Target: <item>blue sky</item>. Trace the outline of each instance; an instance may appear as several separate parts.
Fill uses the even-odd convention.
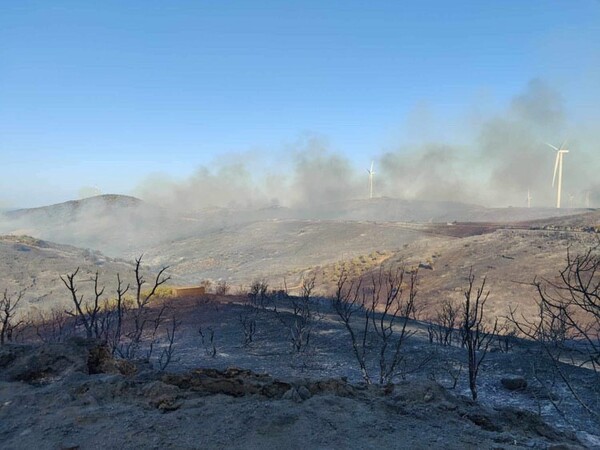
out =
[[[176,179],[187,177],[199,166],[252,153],[272,161],[282,161],[301,136],[312,133],[326,138],[332,149],[345,155],[354,164],[368,166],[371,159],[385,150],[409,142],[431,139],[455,143],[470,139],[467,127],[471,117],[505,108],[532,78],[542,78],[562,94],[570,121],[577,123],[598,116],[600,67],[600,2],[596,0],[533,1],[418,1],[411,2],[313,1],[60,1],[0,0],[0,206],[31,206],[76,198],[81,187],[97,185],[103,192],[130,193],[150,173],[163,172]],[[423,116],[430,125],[419,127]]]

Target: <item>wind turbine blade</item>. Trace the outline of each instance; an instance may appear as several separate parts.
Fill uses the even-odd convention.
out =
[[[556,158],[555,162],[554,173],[553,177],[552,186],[554,186],[556,178],[559,162],[560,156],[560,152],[558,152]]]
[[[546,144],[546,145],[557,151],[561,150],[560,149],[551,144],[547,143]]]
[[[561,145],[560,149],[562,150],[565,149],[565,148],[567,141],[566,139]]]
[[[372,161],[371,163],[370,172],[374,172],[373,171],[374,162]]]

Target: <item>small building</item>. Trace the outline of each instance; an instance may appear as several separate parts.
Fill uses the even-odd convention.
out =
[[[172,287],[172,293],[173,297],[179,298],[184,297],[194,297],[201,296],[206,294],[206,290],[205,286],[196,286],[194,287]]]

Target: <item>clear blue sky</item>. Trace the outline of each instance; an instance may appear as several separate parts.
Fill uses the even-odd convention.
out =
[[[574,120],[598,108],[599,95],[594,76],[600,77],[600,1],[591,0],[412,1],[172,1],[130,0],[124,1],[0,0],[0,206],[29,206],[75,198],[80,187],[97,184],[104,192],[130,192],[146,174],[159,171],[183,178],[199,165],[211,163],[218,155],[253,151],[279,155],[304,132],[326,135],[333,148],[347,155],[354,163],[365,165],[386,147],[410,138],[410,116],[424,108],[440,122],[439,137],[458,140],[454,127],[481,97],[489,109],[502,108],[533,78],[541,76],[560,91]]]

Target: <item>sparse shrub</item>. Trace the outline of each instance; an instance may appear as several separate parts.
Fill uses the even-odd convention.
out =
[[[456,327],[460,310],[452,301],[446,299],[441,304],[441,308],[437,311],[435,316],[430,320],[430,324],[428,326],[428,333],[430,342],[445,346],[451,346],[453,341],[454,332]]]
[[[264,309],[267,307],[268,301],[268,283],[264,280],[255,280],[250,287],[250,291],[248,295],[252,305],[257,308]]]
[[[171,278],[163,274],[169,267],[164,267],[158,272],[151,289],[142,289],[146,282],[141,272],[142,256],[135,259],[134,273],[135,277],[135,290],[131,299],[125,296],[130,289],[130,285],[125,285],[117,273],[117,299],[100,300],[106,288],[99,286],[99,272],[95,273],[91,280],[94,286],[94,298],[89,302],[84,302],[84,295],[78,295],[78,290],[76,278],[79,272],[79,268],[69,274],[60,277],[70,294],[75,309],[67,312],[75,321],[75,326],[80,322],[85,329],[86,337],[100,339],[111,347],[112,353],[127,358],[135,358],[144,339],[148,344],[146,354],[147,360],[151,357],[156,343],[159,329],[164,320],[166,305],[162,305],[157,312],[151,311],[149,307],[151,300],[159,295],[166,295],[171,290],[163,285]],[[175,333],[175,326],[171,333]]]
[[[516,343],[518,334],[518,330],[516,326],[507,320],[502,327],[498,329],[497,340],[500,351],[507,353],[512,350]]]
[[[312,302],[311,296],[315,286],[315,276],[302,279],[301,292],[299,297],[292,297],[292,313],[293,317],[290,326],[290,338],[294,351],[297,353],[304,351],[309,347],[313,328],[318,315],[316,307]]]
[[[200,326],[199,330],[199,334],[201,337],[201,341],[205,351],[206,355],[214,358],[217,356],[217,352],[215,338],[215,333],[213,327],[208,327],[205,332]]]
[[[576,400],[596,421],[600,422],[599,408],[600,404],[600,242],[579,255],[572,255],[568,248],[566,265],[560,272],[558,281],[534,279],[533,285],[538,293],[538,317],[534,320],[523,316],[516,318],[516,310],[511,310],[510,319],[520,332],[529,338],[537,341],[552,364],[556,373]],[[570,376],[564,365],[565,363],[590,369],[592,374],[591,382],[588,386],[595,395],[584,395]]]
[[[223,296],[227,295],[229,292],[231,288],[227,281],[225,280],[220,280],[217,284],[215,290],[216,295]]]
[[[469,386],[473,400],[477,400],[478,393],[477,388],[477,379],[481,365],[486,356],[493,337],[497,330],[497,319],[492,330],[488,331],[485,324],[484,317],[484,307],[489,295],[490,291],[485,291],[486,279],[484,278],[480,286],[475,288],[475,276],[471,268],[468,278],[468,285],[464,293],[464,301],[462,309],[461,330],[463,346],[467,349],[469,376]]]
[[[429,378],[438,383],[443,385],[448,389],[455,389],[462,374],[464,365],[450,356],[446,352],[434,350],[432,357],[433,361],[430,367]],[[445,382],[449,382],[449,384],[445,384]]]
[[[211,291],[212,285],[212,281],[207,279],[208,280],[203,280],[199,285],[205,288],[205,292],[208,293]]]
[[[402,347],[406,341],[414,332],[407,328],[409,320],[414,317],[418,278],[417,271],[407,272],[402,268],[385,270],[381,268],[378,273],[373,273],[370,280],[372,286],[364,287],[362,279],[350,280],[347,272],[343,272],[337,282],[336,294],[332,300],[334,309],[348,333],[355,358],[364,381],[370,385],[374,380],[370,372],[369,357],[377,354],[378,374],[377,380],[381,384],[387,384],[399,375],[401,365],[404,361]]]
[[[176,331],[181,322],[177,320],[174,315],[171,322],[171,327],[166,329],[167,337],[167,341],[166,346],[164,346],[159,358],[159,367],[161,371],[166,369],[173,360],[173,357],[175,350],[174,342]]]
[[[256,331],[256,308],[249,308],[249,311],[245,311],[239,314],[238,320],[242,329],[243,335],[242,343],[244,347],[248,347],[254,342],[254,338]]]
[[[15,321],[15,313],[18,306],[24,295],[25,291],[23,290],[13,294],[9,294],[6,288],[0,301],[0,345],[4,345],[5,343],[13,340],[15,333],[23,323],[23,320]]]
[[[75,332],[75,321],[62,310],[52,309],[49,314],[39,313],[39,318],[32,321],[32,325],[35,330],[36,336],[43,342],[63,342],[67,337],[72,336]]]
[[[142,256],[135,259],[135,265],[134,269],[135,279],[135,301],[134,306],[130,311],[134,327],[125,335],[128,339],[128,341],[122,348],[120,352],[124,356],[130,358],[135,358],[145,332],[150,328],[149,348],[146,354],[146,358],[150,359],[156,339],[156,335],[162,322],[166,307],[164,304],[153,317],[148,307],[158,288],[169,280],[171,276],[164,276],[164,272],[168,269],[168,266],[163,267],[157,274],[151,289],[143,292],[142,287],[146,282],[141,272],[141,266]]]
[[[99,288],[99,274],[97,271],[91,280],[94,284],[94,298],[91,304],[89,302],[85,303],[83,295],[78,296],[78,291],[75,279],[79,272],[79,266],[75,271],[60,278],[70,293],[75,309],[74,311],[67,311],[68,314],[76,318],[80,321],[84,327],[86,333],[86,337],[89,339],[93,337],[100,338],[104,330],[100,329],[99,315],[101,308],[100,299],[104,292],[104,287]]]

